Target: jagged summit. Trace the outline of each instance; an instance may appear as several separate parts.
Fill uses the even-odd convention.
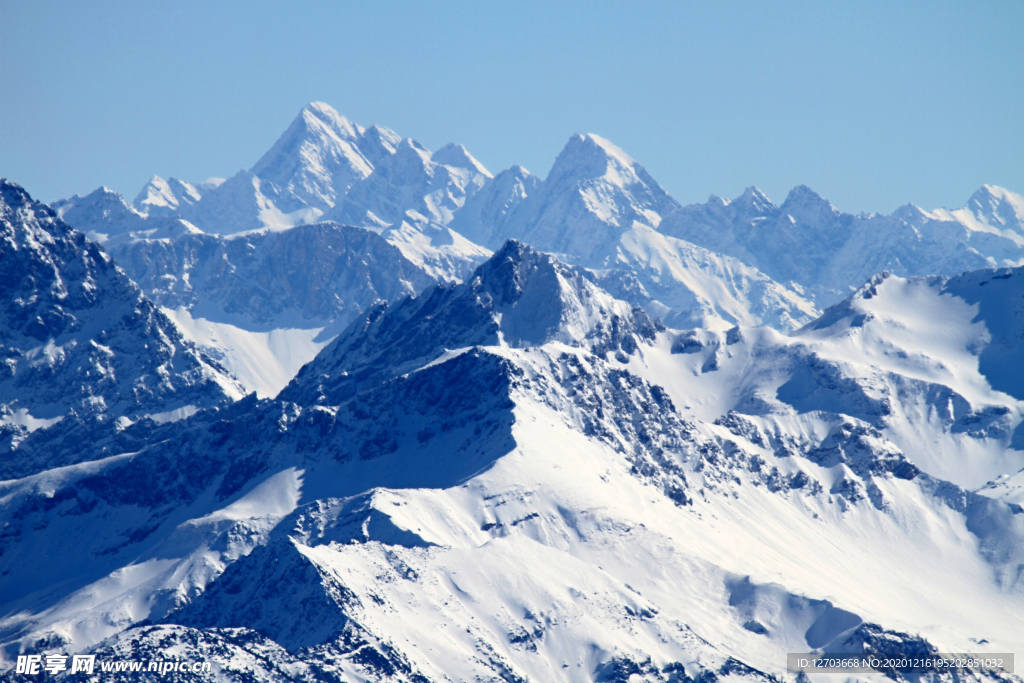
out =
[[[142,213],[148,216],[156,216],[160,215],[171,216],[178,215],[188,207],[193,205],[202,199],[202,190],[208,191],[215,188],[205,187],[203,183],[198,187],[172,177],[166,180],[154,174],[133,201],[132,206]]]
[[[374,124],[365,130],[363,137],[364,144],[361,146],[361,150],[370,162],[376,166],[389,156],[394,153],[402,139],[400,135],[385,127]]]
[[[516,165],[499,173],[480,191],[468,199],[462,209],[456,213],[450,227],[462,234],[472,241],[490,248],[498,248],[511,233],[512,226],[516,221],[518,211],[523,208],[527,198],[536,193],[543,181],[521,166]]]
[[[608,251],[621,235],[636,225],[656,227],[663,216],[677,209],[678,205],[641,166],[616,146],[596,135],[573,135],[556,159],[551,171],[537,190],[526,197],[513,219],[504,220],[500,230],[492,231],[491,243],[510,238],[521,239],[543,250],[564,255],[589,265],[598,254]]]
[[[145,228],[145,216],[133,207],[126,203],[121,195],[104,186],[82,197],[76,195],[68,199],[54,202],[51,206],[60,218],[84,233],[94,233],[111,236],[141,230]]]
[[[303,121],[311,128],[315,128],[324,123],[343,138],[350,139],[355,139],[366,130],[343,116],[327,103],[316,101],[304,106],[297,117]]]
[[[831,203],[806,185],[798,185],[789,192],[780,209],[784,213],[799,212],[803,214],[808,212],[836,216],[840,214],[834,207]]]
[[[633,175],[631,171],[636,162],[624,152],[607,140],[593,134],[576,134],[571,136],[557,157],[546,180],[557,183],[567,176],[574,180],[603,177],[611,173],[622,173],[628,176]]]
[[[187,412],[242,396],[239,385],[216,363],[192,346],[99,246],[61,220],[51,208],[35,201],[19,186],[0,179],[0,345],[4,359],[0,367],[0,424],[7,424],[0,437],[16,444],[45,420],[55,421],[70,414],[135,418],[181,409]]]
[[[741,195],[731,202],[733,204],[751,213],[762,215],[766,215],[778,210],[778,207],[760,190],[754,186],[748,186]]]
[[[547,187],[559,190],[570,190],[574,187],[584,192],[597,185],[608,185],[633,196],[638,209],[648,208],[663,216],[679,206],[643,168],[621,149],[602,137],[592,134],[582,135],[578,134],[572,136],[558,156],[545,182]],[[600,199],[597,195],[587,198],[593,203]],[[605,204],[605,211],[614,208],[609,204]]]
[[[986,225],[1002,229],[1009,229],[1024,237],[1024,196],[1015,193],[1000,187],[991,185],[984,185],[970,197],[964,210],[971,213],[975,219]]]
[[[412,211],[437,224],[448,225],[467,200],[491,179],[491,174],[459,145],[450,144],[438,151],[439,157],[414,140],[407,138],[399,143],[392,154],[381,162],[370,176],[351,189],[343,204],[325,217],[338,222],[381,229],[391,225],[400,225]]]
[[[479,161],[469,153],[463,145],[454,143],[449,143],[434,152],[431,158],[436,163],[453,167],[469,169],[488,178],[494,177]]]
[[[795,282],[821,306],[838,302],[875,273],[887,269],[901,276],[936,274],[948,275],[997,266],[1016,266],[1024,263],[1024,197],[996,186],[986,185],[975,192],[964,208],[927,211],[908,203],[887,216],[879,214],[852,215],[841,212],[809,187],[803,185],[793,188],[780,208],[775,206],[762,194],[750,187],[740,198],[724,204],[717,200],[691,205],[665,218],[658,230],[720,253],[734,256],[781,282]]]
[[[381,136],[375,135],[369,141],[364,138],[366,130],[354,124],[324,103],[312,103],[302,109],[285,132],[251,169],[253,174],[272,182],[283,191],[292,194],[297,200],[322,211],[332,208],[347,192],[352,185],[368,176],[373,170],[373,164],[362,151],[361,146],[373,142],[375,147]],[[375,148],[371,156],[380,157]]]
[[[398,375],[449,351],[479,346],[533,347],[552,342],[595,348],[601,353],[635,350],[638,339],[651,339],[659,326],[642,311],[615,299],[593,284],[584,274],[523,243],[511,239],[461,285],[437,285],[412,298],[370,310],[348,328],[310,364],[304,367],[278,398],[302,404],[317,403],[334,404],[349,397],[370,379],[378,383],[382,377]]]

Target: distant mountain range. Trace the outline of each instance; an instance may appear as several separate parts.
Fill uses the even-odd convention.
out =
[[[46,207],[6,180],[0,186],[0,673],[15,681],[17,656],[91,652],[98,661],[168,659],[212,662],[206,681],[697,683],[807,681],[786,669],[786,653],[1024,652],[1024,214],[1021,196],[986,185],[961,210],[848,216],[802,186],[777,207],[753,187],[736,200],[681,207],[625,152],[596,135],[573,136],[544,180],[517,166],[493,176],[457,144],[432,153],[384,128],[353,125],[324,104],[311,104],[255,166],[226,181],[192,184],[154,177],[131,206],[105,188]],[[89,679],[156,680],[152,675],[123,672]],[[988,671],[975,679],[1019,682],[1019,676]]]
[[[611,143],[594,135],[572,137],[544,181],[518,166],[493,176],[460,145],[451,144],[433,153],[387,129],[354,125],[322,102],[306,106],[274,146],[251,168],[226,181],[196,185],[154,177],[130,206],[107,189],[54,204],[61,216],[83,231],[108,238],[131,233],[134,239],[174,238],[184,228],[167,223],[177,217],[211,234],[230,235],[251,230],[283,228],[325,220],[374,229],[437,279],[457,279],[508,238],[519,239],[596,271],[609,271],[612,280],[632,284],[618,292],[650,312],[680,325],[769,324],[785,331],[806,323],[823,307],[840,300],[882,269],[901,276],[945,274],[1024,264],[1024,197],[990,185],[978,190],[964,209],[927,212],[908,204],[890,216],[842,214],[807,187],[797,187],[779,207],[753,187],[732,202],[713,197],[705,204],[679,206],[640,165]]]

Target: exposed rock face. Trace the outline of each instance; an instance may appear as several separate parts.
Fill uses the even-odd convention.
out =
[[[3,180],[0,184],[0,374],[0,401],[6,447],[14,447],[36,428],[73,414],[78,419],[139,419],[147,415],[180,416],[241,397],[242,389],[217,363],[182,338],[177,329],[99,247],[59,219],[49,207],[34,201],[18,186]]]
[[[271,329],[279,327],[323,327],[334,323],[339,329],[378,300],[394,301],[422,290],[435,281],[384,239],[370,231],[323,222],[280,232],[262,232],[229,238],[204,234],[190,234],[174,240],[135,240],[111,244],[109,250],[121,266],[159,305],[170,308],[185,307],[196,317],[236,324],[247,329]]]

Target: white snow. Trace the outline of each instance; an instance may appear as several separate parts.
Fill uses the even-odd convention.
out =
[[[276,329],[266,332],[254,332],[225,323],[214,322],[201,318],[193,318],[190,312],[182,307],[175,310],[161,309],[176,324],[186,338],[207,350],[221,361],[248,391],[253,391],[261,398],[273,397],[291,380],[302,366],[313,358],[331,339],[316,340],[323,328],[300,329]]]

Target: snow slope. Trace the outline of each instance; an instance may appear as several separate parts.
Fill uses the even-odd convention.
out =
[[[221,362],[246,390],[254,392],[261,398],[275,397],[297,373],[303,365],[313,359],[330,340],[330,335],[324,340],[322,327],[304,328],[276,328],[265,331],[256,331],[222,322],[201,318],[194,318],[186,308],[180,306],[176,309],[162,308],[162,312],[175,323],[184,337]]]
[[[732,202],[712,196],[706,204],[688,205],[665,217],[659,230],[719,253],[731,255],[769,275],[779,282],[795,282],[821,305],[836,303],[873,275],[884,270],[900,275],[954,275],[965,271],[1024,264],[1024,198],[1005,189],[987,185],[975,192],[964,209],[925,211],[909,203],[888,216],[878,214],[846,215],[804,185],[794,188],[779,207],[753,186]]]
[[[0,181],[0,294],[0,435],[6,455],[0,476],[22,471],[25,465],[39,456],[51,464],[79,457],[78,433],[102,424],[113,430],[146,417],[163,421],[178,419],[203,408],[224,404],[244,395],[242,387],[222,366],[183,337],[178,330],[98,246],[60,220],[50,208],[31,199],[23,189],[5,180]]]
[[[768,346],[826,345],[825,332],[849,317],[839,312],[790,341],[772,330],[676,331],[660,328],[641,310],[608,296],[583,272],[515,242],[505,245],[463,284],[438,284],[413,299],[370,309],[318,355],[274,401],[245,400],[174,425],[129,426],[138,450],[0,484],[4,529],[0,597],[4,656],[27,650],[94,651],[99,658],[163,656],[165,652],[216,663],[209,680],[400,681],[493,680],[597,681],[786,680],[785,653],[819,648],[829,651],[1020,651],[1022,642],[1024,519],[1014,508],[923,473],[885,433],[859,417],[823,411],[720,415],[715,422],[699,417],[690,401],[718,391],[718,406],[728,406],[732,386],[720,378],[789,372],[772,364]],[[880,316],[905,291],[886,280],[863,302]],[[80,540],[65,551],[73,573],[42,560],[50,542],[73,535]],[[957,353],[964,336],[938,342],[933,354]]]
[[[178,325],[185,336],[219,359],[248,389],[264,397],[274,396],[319,349],[364,310],[379,300],[395,300],[413,294],[436,281],[446,266],[464,269],[467,264],[450,262],[432,270],[405,257],[400,249],[371,231],[324,222],[280,231],[260,231],[229,236],[191,232],[168,239],[134,233],[127,239],[112,239],[104,245],[116,261]]]
[[[676,212],[679,206],[640,165],[613,144],[595,135],[572,136],[543,183],[519,167],[506,171],[467,202],[463,219],[460,213],[450,225],[494,249],[509,237],[520,240],[572,262],[598,271],[603,279],[633,279],[635,284],[616,292],[675,326],[707,326],[725,329],[735,324],[769,324],[788,331],[810,321],[819,311],[796,291],[783,286],[734,258],[718,255],[658,231],[663,216]]]
[[[788,337],[766,329],[736,327],[724,333],[697,329],[678,333],[634,371],[662,384],[690,416],[711,421],[736,411],[767,435],[778,433],[780,439],[806,440],[805,431],[831,428],[816,422],[822,414],[826,424],[840,414],[869,424],[897,446],[913,464],[934,476],[973,490],[999,475],[1015,473],[1024,466],[1024,410],[1018,372],[1022,333],[1017,329],[1024,293],[1021,269],[973,272],[954,278],[901,278],[883,273],[809,325]]]

